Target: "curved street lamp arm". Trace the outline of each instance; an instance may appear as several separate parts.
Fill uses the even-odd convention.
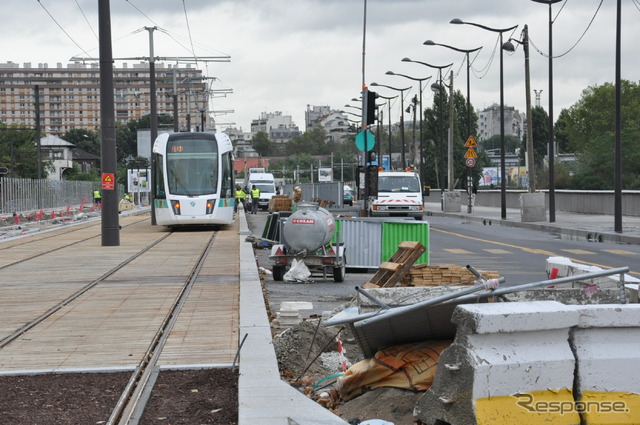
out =
[[[410,62],[417,63],[433,68],[441,70],[452,66],[454,64],[452,63],[445,65],[440,66],[434,65],[424,62],[412,60],[409,58],[404,58],[400,61],[406,62]]]
[[[450,21],[451,24],[465,24],[475,26],[489,31],[501,33],[516,29],[518,25],[513,26],[508,28],[500,29],[489,27],[484,25],[471,22],[462,21],[462,20],[458,18],[455,18]]]
[[[387,71],[386,74],[388,75],[392,75],[404,77],[415,81],[419,81],[419,82],[431,79],[433,77],[429,76],[424,78],[420,78],[412,77],[404,74],[396,73],[392,72],[394,71]]]
[[[436,43],[431,40],[427,40],[422,44],[424,45],[445,47],[453,50],[456,51],[464,53],[472,53],[480,50],[484,47],[482,46],[473,49],[465,50],[467,49],[462,49],[452,46],[440,43]]]
[[[406,88],[402,88],[402,89],[386,85],[375,83],[377,82],[374,82],[370,84],[370,86],[374,86],[385,87],[393,90],[400,91],[410,90],[413,87],[411,86],[410,86]]]

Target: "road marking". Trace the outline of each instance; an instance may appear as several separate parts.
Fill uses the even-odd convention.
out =
[[[430,231],[434,231],[459,237],[482,242],[516,249],[535,254],[541,254],[550,257],[559,257],[560,255],[553,252],[539,249],[533,249],[525,247],[484,239],[473,237],[459,233],[446,231],[432,227],[430,227]],[[611,269],[612,267],[571,258],[569,258],[571,261],[584,264],[591,265],[605,269]],[[636,275],[640,275],[640,272],[629,271],[628,274]]]
[[[483,251],[489,252],[493,254],[510,254],[513,252],[501,249],[483,249]]]
[[[567,252],[578,255],[594,255],[597,253],[590,251],[588,251],[580,249],[564,249],[561,251]]]
[[[443,250],[454,254],[473,254],[473,252],[463,249],[445,249]]]
[[[602,251],[614,254],[621,255],[637,255],[639,254],[634,252],[623,250],[612,249],[610,250],[602,250]]]

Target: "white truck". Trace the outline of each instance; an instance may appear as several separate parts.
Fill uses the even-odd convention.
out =
[[[418,220],[422,219],[424,212],[424,206],[421,182],[418,173],[414,171],[380,171],[378,174],[378,195],[370,204],[370,215],[373,217],[398,217],[402,216],[413,217]]]
[[[252,172],[248,174],[247,185],[248,194],[250,197],[252,186],[255,185],[260,191],[260,195],[258,205],[259,209],[267,210],[269,206],[269,202],[272,197],[277,194],[274,175],[270,173]]]

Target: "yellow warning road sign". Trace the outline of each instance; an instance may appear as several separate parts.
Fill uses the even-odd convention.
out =
[[[473,148],[470,147],[465,154],[464,158],[477,158],[477,155]]]
[[[464,146],[467,147],[476,147],[478,146],[473,136],[469,136],[469,137],[466,142]]]

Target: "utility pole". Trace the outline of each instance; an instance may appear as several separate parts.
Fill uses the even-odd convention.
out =
[[[525,80],[526,102],[527,130],[527,157],[529,180],[529,193],[534,193],[536,188],[535,177],[534,154],[533,138],[532,121],[531,100],[530,73],[528,27],[525,23],[523,30],[523,46],[525,58]]]
[[[42,209],[42,165],[41,142],[40,108],[39,89],[39,85],[35,85],[34,89],[35,109],[35,134],[37,150],[37,177],[38,181],[37,192],[37,203],[38,209]]]
[[[113,60],[111,38],[111,28],[109,0],[99,0],[99,40],[100,62],[100,118],[101,140],[101,160],[103,181],[102,202],[102,246],[119,246],[118,194],[115,186],[116,166],[117,161],[116,148],[116,137],[113,78]],[[105,180],[110,180],[113,185],[110,189],[105,187]]]
[[[448,191],[452,192],[454,189],[454,175],[453,152],[454,130],[455,115],[454,100],[453,73],[453,71],[450,71],[449,99],[450,107],[449,126],[448,149]]]
[[[153,153],[153,146],[158,134],[157,133],[157,120],[156,87],[155,64],[153,36],[153,31],[158,28],[154,27],[144,27],[149,33],[149,45],[150,51],[149,60],[150,82],[150,124],[151,166],[151,190],[150,192],[151,198],[150,202],[151,206],[151,224],[156,226],[155,209],[155,203],[157,180],[155,159],[155,155]]]

